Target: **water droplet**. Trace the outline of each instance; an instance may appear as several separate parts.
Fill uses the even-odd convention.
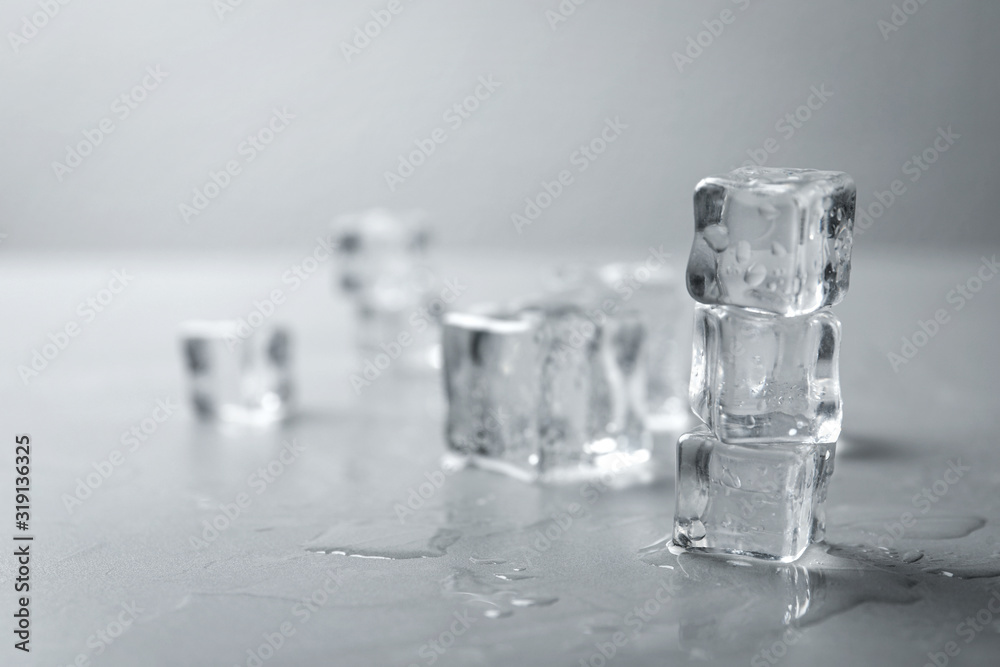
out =
[[[473,556],[469,559],[473,564],[484,565],[497,565],[504,564],[508,561],[501,559],[479,557],[477,556]]]
[[[519,581],[531,579],[536,578],[532,575],[520,574],[493,574],[496,578],[507,581]]]
[[[924,557],[923,553],[919,551],[908,551],[901,556],[901,560],[906,563],[914,563],[920,560]]]
[[[692,541],[696,541],[704,539],[707,533],[706,528],[702,521],[696,519],[690,522],[687,531],[687,535]]]
[[[787,251],[783,245],[776,241],[772,243],[771,251],[774,256],[778,257],[782,257],[787,255]]]
[[[526,567],[513,567],[512,570],[516,572],[521,572],[526,570],[528,568]]]
[[[513,606],[520,607],[549,606],[558,602],[558,597],[552,597],[547,598],[539,597],[521,597],[519,598],[514,598],[510,601]]]
[[[764,266],[755,263],[750,265],[747,269],[744,275],[744,281],[752,287],[756,287],[763,283],[767,275],[767,271]]]
[[[706,227],[702,233],[707,244],[716,252],[723,252],[729,245],[728,229],[721,224],[717,224]]]
[[[738,475],[733,470],[726,466],[723,466],[721,473],[721,481],[726,485],[732,488],[738,489],[741,488],[741,481]]]
[[[509,617],[514,613],[510,610],[494,609],[488,609],[483,612],[483,616],[490,619],[496,619]]]

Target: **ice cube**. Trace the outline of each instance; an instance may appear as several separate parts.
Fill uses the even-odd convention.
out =
[[[444,316],[442,336],[444,381],[448,405],[446,436],[449,448],[474,464],[524,478],[535,478],[539,461],[538,419],[541,390],[541,368],[546,351],[541,317],[537,314],[515,313],[496,307],[484,306],[472,313],[452,312]]]
[[[445,314],[443,336],[445,385],[449,402],[447,437],[450,449],[475,464],[522,477],[540,476],[547,481],[564,481],[620,472],[622,481],[640,478],[647,472],[640,464],[650,459],[651,440],[644,427],[643,408],[645,401],[644,349],[645,329],[638,317],[626,316],[600,325],[593,322],[580,307],[560,301],[536,300],[530,306],[482,307],[472,312]]]
[[[671,430],[680,431],[687,423],[689,416],[686,392],[689,365],[688,344],[691,321],[691,310],[688,302],[682,298],[680,270],[669,262],[650,268],[649,262],[607,264],[599,269],[600,280],[615,293],[610,305],[604,304],[603,310],[612,310],[617,303],[623,311],[636,311],[646,329],[646,412],[647,426],[655,431]]]
[[[854,182],[846,173],[811,170],[747,167],[725,174],[704,179],[697,185],[694,197],[695,235],[687,269],[687,284],[690,295],[701,303],[755,308],[787,316],[802,315],[839,302],[848,290],[856,195]]]
[[[561,267],[551,290],[553,296],[582,307],[593,321],[602,322],[623,317],[639,317],[646,331],[645,349],[646,405],[645,410],[647,427],[655,431],[672,430],[679,431],[686,425],[689,415],[687,404],[688,337],[690,329],[691,309],[682,298],[680,274],[676,267],[660,255],[646,262],[620,262],[595,267],[580,265]]]
[[[397,345],[401,336],[409,343],[400,346],[397,365],[408,368],[439,367],[438,326],[444,307],[438,298],[442,293],[441,281],[428,264],[426,254],[430,237],[429,229],[419,212],[391,212],[381,209],[373,209],[360,213],[342,216],[334,222],[333,232],[338,258],[337,284],[353,300],[357,315],[356,339],[362,357],[361,364]],[[418,319],[421,326],[413,326]]]
[[[595,323],[579,306],[553,302],[539,305],[526,311],[542,314],[544,321],[546,355],[542,366],[539,426],[541,475],[550,480],[570,480],[607,472],[632,477],[642,469],[634,467],[650,459],[651,439],[645,428],[643,412],[646,400],[645,349],[646,330],[638,314],[625,312],[602,323]]]
[[[834,464],[835,444],[807,445],[776,444],[758,445],[727,444],[716,439],[707,427],[703,426],[679,438],[677,453],[676,504],[673,539],[674,545],[688,551],[745,555],[788,562],[797,559],[811,542],[821,538],[822,506]]]
[[[839,438],[842,416],[839,377],[840,322],[828,309],[797,317],[782,317],[764,312],[732,307],[698,305],[695,310],[695,325],[689,393],[692,410],[725,443],[775,442],[832,443]]]
[[[418,306],[428,286],[429,273],[424,263],[430,236],[422,215],[416,212],[393,213],[383,209],[372,209],[360,213],[341,216],[333,223],[333,235],[338,256],[337,282],[341,290],[353,296],[361,312],[398,311]]]
[[[270,423],[288,417],[292,395],[290,356],[290,334],[280,326],[263,326],[255,330],[240,321],[221,320],[217,321],[187,321],[180,328],[183,357],[189,380],[190,396],[195,411],[200,418],[242,423]]]

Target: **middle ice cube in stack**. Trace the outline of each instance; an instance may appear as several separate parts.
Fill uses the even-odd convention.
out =
[[[673,542],[686,550],[741,554],[786,561],[793,560],[824,531],[822,508],[842,419],[838,366],[841,324],[828,308],[841,300],[848,289],[855,200],[855,185],[846,173],[796,169],[746,168],[701,181],[695,191],[695,236],[687,271],[687,288],[697,305],[689,396],[693,410],[706,426],[683,436],[678,443],[677,496]]]

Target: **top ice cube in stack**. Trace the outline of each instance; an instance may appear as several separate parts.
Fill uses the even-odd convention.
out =
[[[848,290],[856,190],[852,179],[845,173],[813,170],[750,167],[701,180],[695,191],[695,237],[687,269],[687,289],[696,302],[752,308],[786,316],[804,315],[839,302]]]

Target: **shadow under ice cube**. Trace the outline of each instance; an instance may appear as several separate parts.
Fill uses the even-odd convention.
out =
[[[849,174],[814,170],[748,167],[700,181],[694,195],[695,235],[687,270],[687,284],[690,295],[701,303],[755,308],[787,316],[802,315],[839,302],[848,290],[856,195],[856,188]]]
[[[823,538],[823,505],[834,462],[835,444],[809,445],[750,445],[726,444],[716,439],[705,426],[680,437],[677,453],[676,504],[673,544],[687,551],[743,555],[788,562],[797,559],[811,542]]]
[[[253,330],[237,321],[217,321],[191,321],[183,323],[180,330],[183,358],[188,377],[192,404],[199,417],[237,423],[270,423],[288,417],[292,392],[290,360],[290,336],[283,327],[269,327]]]
[[[689,396],[692,410],[723,441],[729,443],[833,443],[839,438],[842,416],[839,375],[840,322],[828,309],[801,317],[786,317],[740,308],[698,305],[696,309]]]

